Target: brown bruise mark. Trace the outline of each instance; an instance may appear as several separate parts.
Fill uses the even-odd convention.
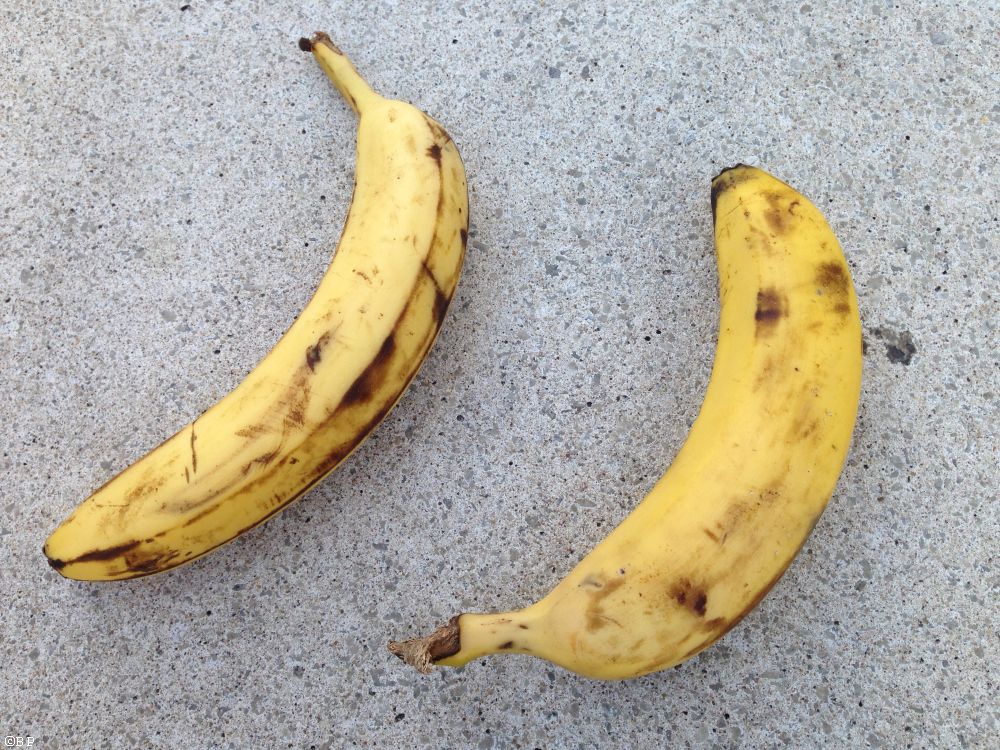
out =
[[[825,262],[818,267],[816,277],[816,282],[824,291],[837,296],[846,296],[849,288],[847,274],[842,264],[835,262]]]
[[[586,619],[586,628],[590,633],[602,628],[609,622],[619,625],[615,620],[604,615],[602,601],[624,584],[624,578],[617,578],[602,585],[590,594],[590,599],[585,613]]]
[[[255,458],[253,462],[259,464],[266,465],[270,463],[279,455],[278,449],[265,453]]]
[[[758,290],[754,316],[756,323],[756,337],[762,337],[772,335],[780,320],[788,315],[787,298],[777,290],[772,288]]]
[[[189,470],[187,466],[186,465],[184,470],[185,472],[186,483],[190,485],[190,474]]]
[[[460,234],[463,250],[463,251],[467,248],[468,238],[468,233],[467,229],[463,228],[460,230]]]
[[[321,352],[324,346],[328,343],[331,332],[327,331],[320,336],[315,343],[307,348],[305,354],[305,362],[310,371],[314,371],[316,366],[321,360]]]
[[[57,569],[64,567],[70,564],[112,560],[134,549],[142,543],[140,539],[126,543],[106,548],[93,550],[66,561],[61,561],[50,558],[50,564]]]
[[[159,479],[143,484],[134,487],[127,492],[124,497],[125,504],[123,508],[155,493],[166,482],[166,477],[160,477]]]
[[[384,341],[375,357],[354,382],[345,394],[338,409],[358,403],[369,401],[383,378],[385,368],[395,348],[395,339],[394,332],[390,332]]]
[[[435,139],[447,143],[451,141],[449,134],[435,121],[425,115],[425,120]]]
[[[745,242],[752,253],[756,249],[753,241],[755,236],[759,239],[760,247],[760,252],[768,256],[775,254],[775,249],[771,242],[771,235],[769,235],[757,227],[752,225],[748,228],[752,235],[745,236]]]
[[[133,553],[125,553],[124,560],[128,571],[143,575],[147,575],[174,566],[168,564],[180,554],[177,550],[149,550],[145,551],[139,550]]]
[[[781,205],[781,194],[770,191],[764,194],[764,196],[768,203],[768,208],[764,213],[764,217],[768,224],[775,234],[784,234],[788,227],[786,217]]]
[[[733,618],[729,622],[725,622],[723,618],[716,618],[709,623],[719,619],[723,621],[714,635],[685,654],[681,659],[687,659],[715,643],[724,635],[731,630],[751,611],[759,604],[781,578],[791,561],[791,559],[762,590],[758,592],[752,600]]]
[[[267,432],[267,428],[261,424],[254,424],[239,430],[234,434],[237,436],[252,439],[256,438]]]
[[[268,414],[269,419],[275,409],[284,409],[283,423],[282,430],[284,435],[306,423],[306,407],[311,397],[312,383],[306,366],[301,366],[296,372],[285,393],[283,398],[277,401]]]
[[[680,606],[689,608],[700,617],[705,616],[707,601],[707,594],[702,587],[695,586],[688,579],[684,578],[679,581],[670,589],[670,595]]]
[[[451,301],[449,297],[440,292],[435,294],[434,311],[434,316],[438,327],[440,327],[446,314]]]
[[[358,269],[352,269],[353,273],[359,276],[363,279],[370,284],[372,283],[371,278],[365,272]]]
[[[768,355],[764,359],[759,373],[754,382],[754,390],[759,390],[767,383],[774,383],[776,379],[777,364],[772,356]]]
[[[799,437],[803,438],[807,438],[815,434],[819,428],[820,424],[819,419],[814,419],[799,430]]]
[[[707,528],[703,528],[703,532],[713,541],[721,544],[722,540],[714,532]]]
[[[213,505],[200,511],[196,514],[184,522],[183,527],[187,527],[196,523],[211,513],[218,509],[219,505]],[[167,532],[161,532],[156,536],[161,536]]]
[[[191,423],[190,445],[191,455],[192,473],[197,473],[197,456],[195,446],[196,439],[195,426],[197,419]]]
[[[706,621],[702,626],[705,631],[713,631],[725,629],[727,621],[722,617],[717,617]]]
[[[291,426],[299,426],[305,423],[305,408],[304,399],[295,399],[289,405],[286,420],[287,424]]]
[[[519,628],[524,630],[528,630],[529,628],[529,626],[523,623],[518,625]]]
[[[699,616],[705,616],[705,609],[707,602],[707,595],[703,592],[699,592],[696,597],[692,605],[692,607]]]
[[[793,222],[789,217],[797,217],[795,210],[801,203],[797,200],[790,201],[786,208],[783,204],[787,196],[781,192],[769,191],[764,194],[769,206],[764,215],[766,220],[776,235],[785,234],[791,227]]]
[[[851,308],[849,303],[850,297],[850,285],[848,273],[843,264],[835,261],[822,263],[818,266],[815,281],[818,287],[818,291],[831,298],[833,311],[844,317],[850,314]]]
[[[266,466],[272,462],[279,454],[280,450],[276,449],[265,453],[253,459],[242,467],[241,473],[244,475],[248,474],[255,464]]]
[[[435,161],[439,169],[441,168],[441,147],[438,143],[433,143],[427,150],[427,154]]]
[[[426,258],[421,261],[422,269],[435,288],[437,294],[444,296],[443,290],[437,278],[428,264],[428,259]]]
[[[759,492],[759,498],[758,507],[765,505],[770,505],[782,498],[782,489],[784,482],[784,478],[779,476]]]
[[[498,650],[507,650],[512,649],[514,645],[514,641],[506,641],[498,646]]]

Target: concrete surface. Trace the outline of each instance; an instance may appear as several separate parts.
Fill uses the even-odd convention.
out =
[[[0,254],[0,477],[0,591],[3,597],[0,732],[49,748],[306,748],[997,747],[997,465],[1000,32],[996,3],[863,2],[834,12],[823,2],[630,3],[486,2],[125,2],[8,0],[0,12]],[[516,607],[542,595],[643,496],[677,451],[700,403],[713,356],[717,302],[708,199],[709,178],[737,160],[761,165],[822,205],[848,253],[861,301],[867,345],[863,401],[852,453],[832,502],[797,562],[761,606],[718,645],[677,669],[624,684],[592,683],[526,657],[495,659],[421,678],[385,651],[387,639],[423,632],[460,610]],[[44,537],[88,492],[218,399],[268,350],[312,292],[339,234],[352,182],[354,118],[295,40],[326,28],[380,90],[415,102],[447,125],[468,163],[474,224],[464,281],[436,349],[400,406],[347,465],[281,516],[193,566],[125,585],[84,585],[61,580],[39,554]]]

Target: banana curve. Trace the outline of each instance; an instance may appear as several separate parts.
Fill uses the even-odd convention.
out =
[[[494,614],[460,614],[430,636],[389,644],[393,653],[424,672],[434,664],[457,667],[487,654],[531,654],[588,677],[619,680],[665,669],[698,653],[734,627],[775,585],[803,545],[828,501],[845,460],[857,410],[861,368],[860,318],[848,267],[834,235],[818,210],[795,190],[760,170],[740,165],[725,171],[712,183],[721,308],[717,352],[702,409],[670,468],[639,505],[544,598],[524,609]]]
[[[352,105],[361,114],[354,196],[334,259],[310,302],[274,348],[234,392],[92,494],[51,536],[43,548],[52,566],[68,577],[98,581],[142,576],[173,568],[220,546],[272,516],[338,466],[386,416],[411,381],[438,334],[458,281],[467,243],[468,207],[464,168],[454,142],[436,122],[406,103],[356,95],[359,78],[338,50],[340,70],[349,80],[340,90],[353,93]],[[386,205],[404,205],[403,225],[392,214],[380,216],[375,194]],[[377,184],[393,188],[399,179],[418,190],[395,199]],[[354,321],[346,339],[341,317],[353,308]],[[379,157],[379,143],[388,139],[392,156]],[[311,50],[323,62],[322,34]],[[375,338],[364,332],[381,327],[384,333]]]

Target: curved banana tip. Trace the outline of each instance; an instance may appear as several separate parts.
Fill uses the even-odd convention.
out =
[[[312,53],[325,73],[354,111],[359,115],[374,103],[382,99],[359,74],[345,54],[333,43],[328,34],[317,31],[309,38],[301,37],[297,44],[302,51]]]
[[[42,552],[48,563],[53,569],[62,574],[62,569],[67,565],[66,561],[64,561],[51,555],[48,550],[48,543],[46,542],[42,547]]]
[[[723,169],[711,180],[711,209],[714,223],[716,217],[717,205],[720,195],[736,185],[762,176],[779,182],[765,171],[753,166],[742,163],[738,163],[732,166]]]
[[[729,172],[744,169],[755,169],[757,168],[742,163],[738,163],[732,166],[723,168],[719,173],[712,178],[712,184],[716,183],[724,175]]]

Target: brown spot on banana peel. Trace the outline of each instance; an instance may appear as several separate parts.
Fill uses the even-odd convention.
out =
[[[92,562],[112,560],[134,549],[143,543],[140,539],[122,544],[100,549],[96,549],[68,560],[60,560],[46,555],[51,566],[57,570],[61,569],[68,565],[88,562]]]
[[[850,288],[848,273],[845,267],[840,262],[832,261],[821,264],[817,269],[815,280],[820,292],[829,297],[833,303],[832,309],[844,318],[852,311],[849,302],[850,296],[849,292]]]
[[[249,439],[254,439],[264,434],[269,431],[263,424],[255,424],[247,427],[243,428],[235,433],[237,436]]]
[[[141,554],[125,553],[124,560],[128,571],[141,575],[155,573],[180,555],[180,551],[169,549],[165,550],[144,550]]]
[[[602,601],[624,584],[625,578],[617,578],[605,583],[591,594],[585,614],[586,618],[586,628],[590,633],[602,628],[609,622],[620,625],[621,624],[603,614]]]
[[[710,646],[731,630],[758,605],[780,579],[787,568],[787,564],[777,574],[736,616],[726,623],[708,639],[681,656],[682,661],[691,657]]]
[[[395,348],[394,332],[391,332],[383,342],[378,352],[374,358],[346,392],[342,399],[338,409],[357,403],[370,400],[373,393],[378,387],[383,378],[385,366],[390,358]]]
[[[441,146],[434,142],[427,150],[427,154],[435,161],[440,171],[441,165]]]
[[[425,260],[422,264],[424,273],[430,280],[434,286],[435,290],[435,297],[433,314],[436,322],[440,326],[444,318],[450,303],[450,297],[446,295],[440,284]]]
[[[844,296],[848,295],[849,285],[846,269],[839,262],[827,262],[820,265],[817,270],[816,279],[817,284],[827,293],[837,296]]]
[[[305,355],[305,362],[310,371],[314,371],[316,366],[321,360],[321,352],[323,347],[328,343],[331,332],[327,331],[320,336],[315,343],[307,348]]]
[[[452,141],[451,137],[443,127],[438,123],[425,114],[425,120],[435,140],[440,141],[442,145],[446,144]]]
[[[130,505],[148,496],[156,493],[166,482],[166,477],[161,477],[157,479],[146,483],[137,485],[128,491],[124,496],[124,505],[120,507],[126,508]]]
[[[764,213],[764,217],[776,235],[785,234],[790,229],[792,222],[788,217],[795,217],[795,207],[799,206],[799,201],[792,200],[787,207],[783,204],[786,196],[781,193],[773,191],[767,191],[764,196],[768,203],[769,207]]]
[[[195,446],[196,438],[195,425],[197,421],[197,417],[190,425],[191,434],[190,435],[190,447],[191,455],[192,473],[197,473],[197,456]]]
[[[756,323],[756,337],[770,336],[782,318],[787,317],[788,313],[787,298],[776,289],[770,288],[758,290],[754,316]]]
[[[702,627],[704,630],[709,632],[723,629],[726,625],[726,619],[722,617],[717,617],[709,620],[705,621]]]
[[[703,587],[694,586],[688,579],[682,579],[671,589],[670,596],[680,605],[689,608],[696,614],[702,618],[705,614],[708,597]]]

